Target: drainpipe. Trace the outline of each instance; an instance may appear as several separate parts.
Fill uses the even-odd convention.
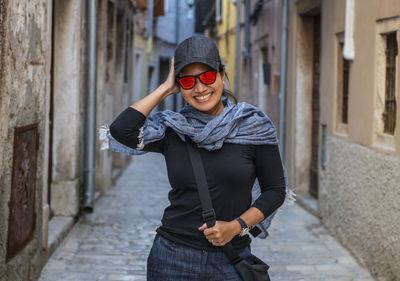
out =
[[[86,91],[85,120],[85,140],[84,163],[84,203],[83,210],[89,213],[93,211],[93,206],[95,191],[95,167],[96,145],[96,97],[97,87],[96,89],[97,81],[97,40],[96,35],[97,31],[96,27],[97,23],[98,0],[87,0],[87,39],[88,37],[87,46]]]
[[[235,81],[234,85],[235,91],[235,97],[239,98],[239,85],[240,65],[239,67],[240,61],[240,25],[241,5],[241,1],[243,0],[236,0],[236,28],[236,37],[235,58]]]
[[[250,18],[250,0],[244,0],[245,2],[245,14],[244,33],[244,48],[243,53],[246,59],[250,58],[251,56],[249,48],[250,36],[250,24],[249,22]]]
[[[355,57],[354,42],[354,0],[346,0],[345,22],[344,46],[343,51],[343,57],[347,60],[354,60]]]
[[[181,0],[175,0],[175,48],[177,47],[179,43],[179,38],[180,30],[179,26],[180,24],[179,20],[180,16],[180,4]],[[181,95],[173,95],[174,103],[174,110],[179,111],[182,107],[184,102],[183,100],[183,96]]]
[[[151,53],[153,46],[153,24],[154,6],[154,0],[149,0],[148,3],[148,28],[147,32],[148,40],[147,52],[150,53]]]
[[[284,162],[285,150],[285,129],[286,107],[286,75],[287,69],[286,71],[287,63],[287,43],[288,21],[288,0],[283,0],[282,13],[282,18],[281,41],[281,50],[280,73],[280,85],[279,90],[280,88],[279,97],[279,133],[280,147],[281,157]]]
[[[180,5],[180,0],[176,0],[175,3],[175,45],[177,46],[179,43],[179,27]]]

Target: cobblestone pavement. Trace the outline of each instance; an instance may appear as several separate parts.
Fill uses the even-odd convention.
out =
[[[164,161],[161,155],[150,153],[135,158],[114,187],[99,199],[92,214],[83,216],[50,259],[42,272],[40,281],[93,280],[115,281],[132,280],[146,281],[146,261],[156,229],[160,222],[163,210],[168,204],[167,195],[169,188]],[[252,251],[271,266],[270,273],[272,280],[323,281],[362,281],[373,280],[370,276],[335,239],[331,237],[316,218],[296,204],[286,209],[282,209],[274,220],[270,233],[270,237],[264,240],[255,239],[252,244]]]

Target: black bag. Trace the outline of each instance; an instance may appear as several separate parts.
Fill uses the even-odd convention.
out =
[[[252,257],[254,261],[254,264],[250,264],[245,260],[243,259],[234,265],[234,266],[236,270],[244,281],[248,281],[252,280],[257,281],[270,281],[270,278],[268,272],[269,266],[266,264],[261,260],[255,256],[253,255]]]
[[[189,138],[185,135],[187,148],[190,158],[197,186],[203,212],[203,219],[208,227],[213,227],[216,222],[216,218],[209,192],[208,186],[202,161],[198,150],[194,146]],[[223,246],[222,249],[232,265],[244,281],[271,281],[268,272],[269,266],[257,257],[252,255],[253,262],[250,263],[240,257],[234,249],[230,242]]]

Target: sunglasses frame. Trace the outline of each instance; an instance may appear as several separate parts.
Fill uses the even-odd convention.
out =
[[[215,83],[217,76],[217,72],[219,71],[213,70],[208,70],[196,75],[189,75],[178,77],[177,75],[176,80],[176,81],[180,87],[181,87],[186,90],[188,90],[192,89],[196,86],[197,82],[198,79],[202,84],[206,85],[210,85],[214,83]],[[207,84],[203,82],[200,78],[200,76],[208,72],[214,72],[215,74],[215,80],[211,83]],[[184,88],[179,81],[181,79],[187,77],[194,77],[195,81],[193,86],[189,88]]]

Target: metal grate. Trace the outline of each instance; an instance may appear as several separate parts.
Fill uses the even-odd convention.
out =
[[[347,124],[348,124],[348,105],[349,85],[349,61],[343,58],[343,78],[342,101],[342,123]]]
[[[27,126],[15,128],[14,138],[13,159],[12,181],[11,188],[11,197],[9,203],[9,219],[7,245],[6,262],[19,253],[33,237],[35,228],[36,214],[35,208],[36,178],[38,139],[37,124]]]
[[[338,75],[339,79],[338,84],[338,101],[339,99],[338,109],[340,113],[340,118],[341,116],[340,122],[344,124],[348,124],[348,110],[349,82],[349,78],[350,62],[343,57],[343,45],[342,41],[339,45],[338,54]]]
[[[382,117],[384,124],[384,132],[390,134],[394,134],[396,123],[396,100],[395,96],[396,84],[396,58],[398,54],[397,34],[398,33],[395,32],[386,34],[386,49],[385,53],[386,57],[386,71],[385,94],[385,110]]]

